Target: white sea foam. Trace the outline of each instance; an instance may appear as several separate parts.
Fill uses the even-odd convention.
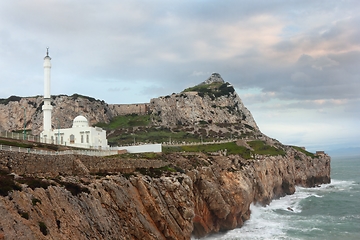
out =
[[[319,193],[319,194],[323,193],[334,192],[345,191],[350,189],[357,184],[353,181],[340,180],[332,179],[331,182],[332,183],[320,185],[319,187],[311,188],[296,187],[296,192],[305,192],[314,193],[315,198],[316,197],[322,197],[319,195],[315,194],[315,193]]]
[[[336,192],[349,189],[356,183],[350,181],[332,180],[330,184],[326,184],[313,188],[296,187],[296,191],[293,195],[289,195],[273,201],[267,206],[261,206],[252,204],[250,207],[251,211],[251,216],[249,220],[245,222],[244,227],[232,230],[226,233],[212,235],[206,238],[208,240],[219,240],[258,239],[297,239],[293,236],[290,238],[286,232],[290,230],[305,232],[320,232],[324,230],[314,227],[310,227],[311,225],[310,221],[317,221],[314,219],[309,219],[301,215],[302,210],[303,212],[301,201],[308,198],[308,201],[312,201],[312,198],[322,198],[326,194],[330,192]],[[309,228],[302,227],[308,225],[309,223]]]

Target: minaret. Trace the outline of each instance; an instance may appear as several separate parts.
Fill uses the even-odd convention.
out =
[[[53,107],[51,106],[50,85],[50,77],[51,63],[51,59],[49,56],[49,52],[47,47],[47,52],[44,61],[44,105],[42,106],[43,114],[43,135],[49,138],[52,130],[51,123],[51,116]]]

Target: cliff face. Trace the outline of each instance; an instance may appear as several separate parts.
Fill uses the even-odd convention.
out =
[[[249,160],[242,159],[239,155],[219,156],[206,155],[202,153],[186,153],[163,154],[158,157],[164,163],[177,165],[184,170],[176,172],[168,171],[158,172],[149,167],[147,176],[135,171],[134,174],[96,175],[95,171],[102,170],[89,164],[89,159],[82,160],[80,156],[67,165],[77,169],[81,165],[85,170],[75,175],[76,171],[61,174],[65,176],[54,175],[41,181],[49,186],[39,188],[31,187],[31,181],[23,182],[22,189],[9,192],[8,196],[0,196],[0,239],[155,239],[189,239],[192,234],[199,238],[210,233],[241,227],[250,215],[249,205],[253,202],[268,204],[273,198],[293,193],[295,189],[295,184],[310,187],[330,181],[330,160],[329,156],[310,157],[287,146],[285,156],[258,156]],[[16,172],[17,161],[25,161],[10,153],[1,156],[0,168],[3,172],[12,168],[12,172]],[[34,170],[22,169],[21,174],[34,175]],[[59,169],[57,163],[53,163],[47,167]],[[15,176],[15,181],[21,181],[21,177]],[[29,158],[26,161],[37,161]],[[116,160],[108,159],[109,163]],[[38,171],[35,175],[42,175]]]

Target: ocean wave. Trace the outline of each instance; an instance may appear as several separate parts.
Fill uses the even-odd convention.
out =
[[[335,229],[348,230],[341,225],[340,222],[349,222],[353,221],[358,222],[360,217],[357,213],[349,214],[344,212],[345,216],[340,216],[341,211],[345,211],[348,206],[344,206],[336,200],[335,203],[340,205],[334,205],[328,210],[327,204],[336,196],[341,195],[349,196],[346,191],[354,192],[353,188],[357,188],[358,184],[354,181],[350,181],[333,179],[330,184],[324,184],[314,188],[310,188],[296,187],[296,192],[292,195],[288,195],[272,201],[269,205],[265,206],[250,204],[251,215],[242,228],[232,230],[228,232],[219,234],[212,235],[205,239],[218,240],[258,239],[310,239],[316,236],[325,236],[333,239],[341,233],[337,233],[333,236],[328,231],[327,225],[332,225]],[[337,211],[337,214],[329,215],[332,210]]]
[[[322,195],[319,195],[319,194],[329,192],[336,192],[349,190],[358,185],[360,185],[354,181],[332,179],[330,184],[323,184],[313,188],[306,188],[297,186],[296,188],[296,192],[303,192],[314,193],[318,193],[318,194],[314,194],[315,197],[322,197]]]

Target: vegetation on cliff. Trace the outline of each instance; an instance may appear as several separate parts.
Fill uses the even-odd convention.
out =
[[[133,127],[148,126],[150,123],[150,115],[149,115],[127,114],[129,115],[122,115],[114,117],[109,123],[105,123],[101,122],[95,124],[94,126],[100,127],[106,130],[113,130],[117,129]]]
[[[9,98],[5,99],[0,99],[0,104],[2,104],[6,105],[10,102],[14,101],[19,102],[21,99],[21,97],[17,96],[10,96]]]
[[[255,155],[278,156],[284,156],[285,152],[281,146],[275,147],[267,144],[263,141],[255,140],[257,141],[248,141],[247,144],[251,147],[240,146],[235,142],[220,143],[216,143],[201,145],[172,146],[164,146],[163,149],[164,152],[195,152],[212,153],[221,151],[229,155],[233,155],[235,154],[240,156],[245,159],[249,159],[254,158]]]
[[[213,83],[205,84],[201,84],[196,86],[185,89],[183,92],[198,92],[199,96],[203,97],[208,96],[213,100],[214,100],[219,97],[224,96],[229,96],[229,95],[234,93],[236,91],[235,90],[231,84],[227,83],[215,82]],[[179,95],[182,96],[187,96],[185,95]]]

